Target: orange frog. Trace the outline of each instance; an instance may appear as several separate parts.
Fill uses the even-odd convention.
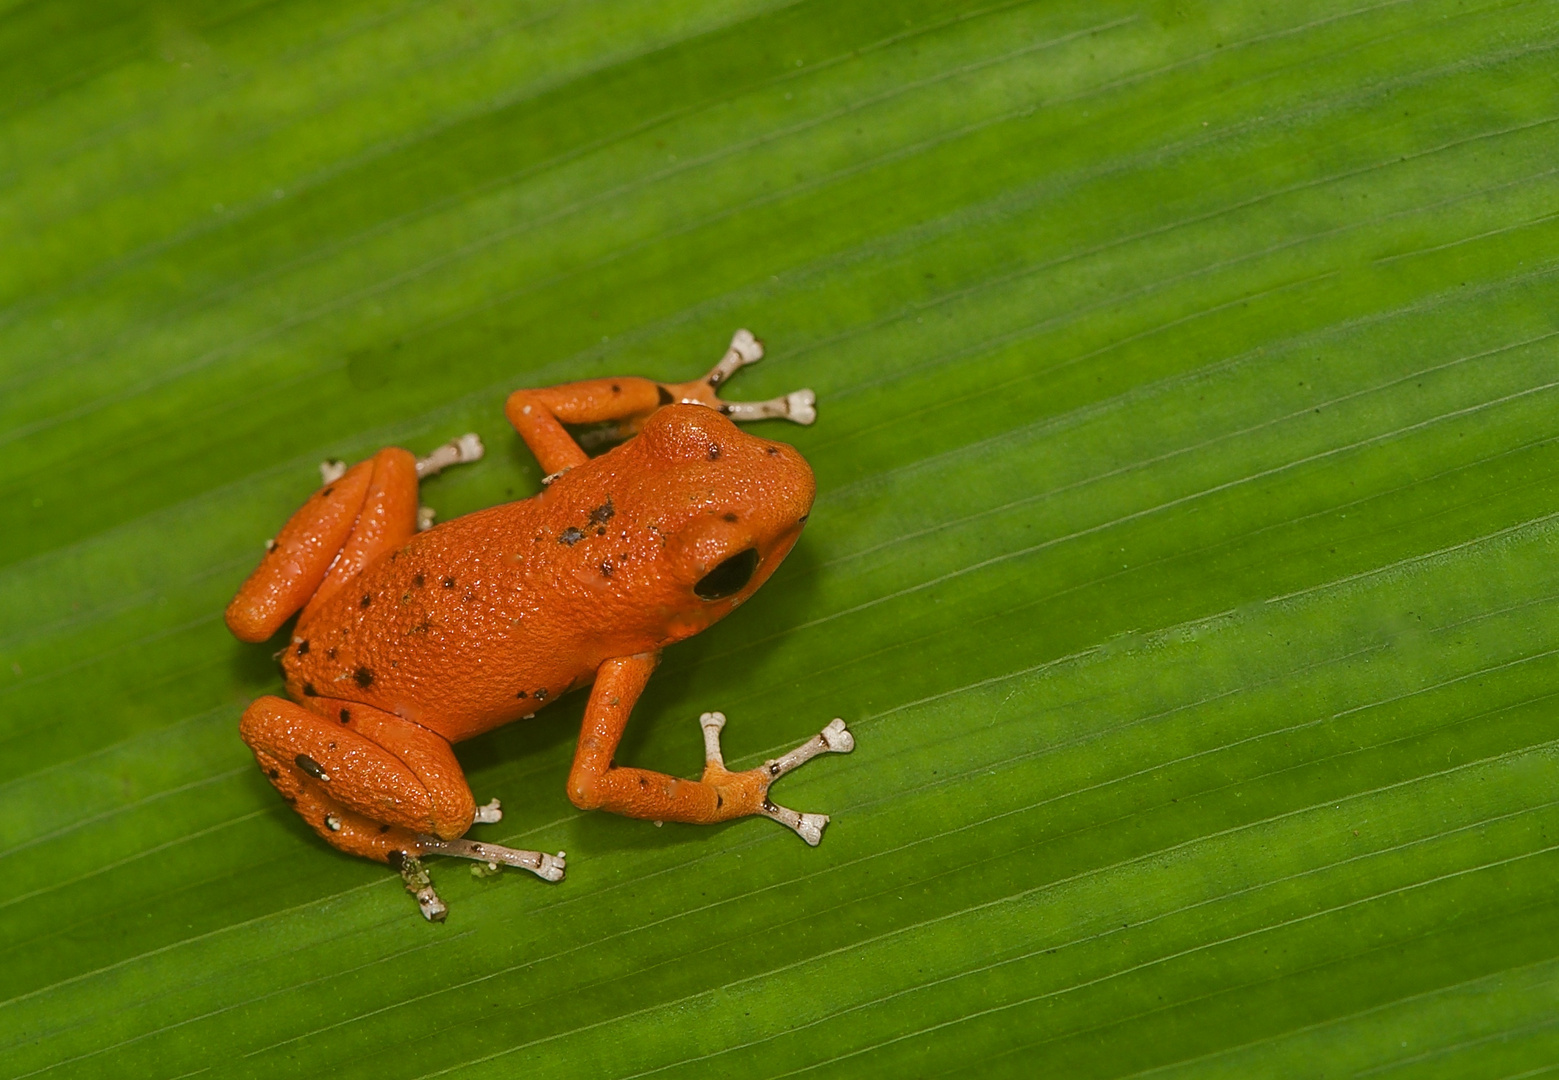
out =
[[[567,788],[574,804],[651,820],[710,823],[758,813],[782,822],[815,846],[829,818],[778,807],[766,796],[771,782],[821,753],[851,751],[854,739],[838,718],[799,748],[752,770],[728,772],[719,751],[723,714],[702,715],[707,764],[697,782],[615,764],[612,759],[632,709],[666,646],[705,629],[744,601],[770,576],[802,532],[814,495],[813,472],[794,448],[742,433],[732,422],[783,416],[805,425],[815,418],[811,390],[762,403],[724,403],[715,392],[733,372],[762,357],[761,343],[744,329],[705,379],[669,385],[634,377],[592,380],[511,394],[506,414],[549,475],[540,494],[431,527],[431,513],[418,508],[418,480],[483,454],[478,437],[468,434],[421,459],[393,446],[352,467],[325,463],[325,483],[286,524],[226,611],[227,626],[244,642],[263,642],[302,609],[282,659],[290,701],[266,695],[245,710],[240,731],[272,785],[324,839],[339,849],[396,865],[427,919],[442,920],[446,911],[418,857],[433,852],[523,867],[552,882],[564,877],[564,857],[461,839],[472,824],[500,821],[499,802],[477,806],[450,745],[533,713],[575,687],[593,683]],[[592,460],[562,425],[613,422],[626,441]]]

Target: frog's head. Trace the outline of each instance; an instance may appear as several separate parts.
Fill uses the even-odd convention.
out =
[[[689,403],[662,407],[646,420],[634,442],[645,466],[645,524],[661,534],[661,609],[666,643],[689,637],[739,606],[768,579],[798,539],[811,508],[816,485],[809,465],[793,447],[747,434],[715,409]]]

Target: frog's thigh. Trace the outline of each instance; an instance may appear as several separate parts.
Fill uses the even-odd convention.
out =
[[[377,821],[358,813],[326,796],[305,788],[285,771],[279,771],[279,778],[271,780],[283,793],[295,810],[322,838],[341,851],[382,862],[394,862],[398,855],[418,855],[422,853],[416,834],[411,830]],[[266,760],[261,758],[262,768],[267,768]],[[289,794],[289,783],[296,794]]]
[[[417,459],[409,452],[396,446],[382,449],[371,459],[371,474],[365,495],[350,532],[338,547],[339,554],[305,606],[298,622],[301,627],[325,601],[383,553],[404,546],[416,532],[418,509],[418,478]]]
[[[317,491],[288,521],[268,547],[266,554],[235,596],[226,610],[226,621],[233,634],[245,642],[263,642],[314,596],[356,524],[373,476],[373,463],[363,461]]]
[[[357,703],[312,699],[327,716],[278,697],[261,697],[246,710],[239,729],[269,779],[326,838],[335,844],[337,829],[313,820],[308,812],[339,806],[378,824],[448,838],[461,836],[469,827],[475,812],[474,801],[449,744],[438,736],[400,718]]]

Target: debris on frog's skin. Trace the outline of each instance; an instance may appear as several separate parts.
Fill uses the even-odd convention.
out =
[[[319,468],[322,484],[329,485],[340,479],[346,472],[348,467],[346,463],[339,459],[328,459],[320,463]]]
[[[435,891],[431,879],[417,857],[405,852],[392,852],[389,859],[390,865],[399,872],[407,890],[416,898],[423,917],[430,922],[444,922],[447,916],[447,907]]]
[[[470,873],[474,878],[481,879],[499,876],[502,872],[501,865],[493,861],[485,864],[476,863],[471,866]]]
[[[436,513],[433,508],[425,506],[419,506],[417,513],[417,531],[424,532],[432,528],[435,523]]]

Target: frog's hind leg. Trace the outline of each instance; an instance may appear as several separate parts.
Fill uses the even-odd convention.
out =
[[[269,779],[286,796],[306,794],[321,807],[343,809],[370,819],[386,838],[397,829],[401,833],[355,852],[384,862],[393,848],[410,848],[416,854],[415,833],[452,839],[463,835],[475,817],[475,804],[450,745],[440,736],[406,720],[359,703],[323,698],[309,699],[322,713],[282,698],[267,696],[252,702],[241,720],[240,733]],[[339,830],[326,819],[303,815],[327,841],[341,848]]]
[[[405,450],[392,447],[381,450],[374,457],[334,474],[282,527],[257,568],[242,585],[225,612],[228,627],[241,641],[265,641],[301,608],[304,620],[371,559],[387,548],[404,544],[416,528],[416,460]]]
[[[304,625],[319,607],[382,553],[402,547],[417,530],[418,480],[417,459],[405,449],[390,447],[381,450],[367,463],[373,467],[360,511],[349,534],[338,549],[337,557],[303,609],[298,625]]]
[[[303,610],[302,623],[333,594],[381,553],[403,546],[418,529],[431,525],[432,512],[418,506],[419,479],[436,474],[450,465],[479,460],[484,452],[479,437],[469,434],[445,444],[419,460],[402,448],[390,447],[349,468],[339,460],[321,463],[322,486],[288,521],[268,547],[264,558],[230,603],[226,614],[228,626],[239,639],[253,643],[268,639],[293,614]]]
[[[562,878],[562,857],[486,845],[467,853],[461,846],[477,847],[459,839],[480,814],[449,743],[440,736],[405,719],[357,702],[320,698],[309,699],[310,709],[278,697],[261,697],[246,710],[239,730],[269,781],[321,837],[338,849],[397,866],[428,918],[437,897],[415,857],[434,851],[526,867],[549,881]],[[494,821],[499,810],[491,803],[480,809],[481,820]]]
[[[366,461],[343,471],[313,494],[267,545],[266,554],[227,607],[226,623],[235,636],[246,642],[263,642],[315,595],[358,521],[374,472],[374,462]]]

